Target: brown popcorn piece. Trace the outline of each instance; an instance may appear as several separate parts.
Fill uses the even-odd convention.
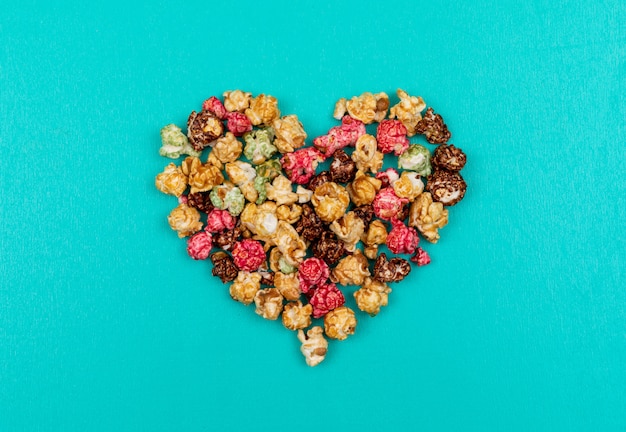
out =
[[[257,291],[254,297],[254,301],[256,306],[255,313],[269,320],[277,320],[283,309],[283,297],[276,288],[269,288]]]
[[[215,276],[220,278],[223,283],[229,282],[233,280],[237,277],[239,270],[235,265],[232,259],[229,255],[224,252],[216,252],[211,254],[210,258],[213,264],[212,274]]]
[[[156,176],[155,183],[157,189],[164,193],[178,197],[182,195],[187,187],[187,176],[182,172],[181,168],[176,166],[174,163],[170,163],[164,170],[164,171]]]
[[[431,193],[434,200],[440,202],[445,206],[453,206],[462,200],[465,195],[467,187],[466,183],[459,173],[442,170],[437,170],[427,178],[427,182],[426,189]]]
[[[241,227],[238,226],[231,230],[227,230],[220,232],[212,234],[213,244],[227,251],[232,250],[234,244],[243,236],[243,231]]]
[[[187,125],[188,129],[188,137],[189,141],[196,151],[200,151],[208,146],[214,140],[223,135],[224,131],[224,126],[221,120],[211,113],[206,111],[202,111],[198,114],[193,110],[188,119]]]
[[[312,249],[314,256],[323,260],[328,264],[331,265],[337,262],[345,253],[344,245],[342,241],[338,240],[332,232],[324,230],[318,240],[313,244]]]
[[[307,328],[311,323],[312,305],[308,304],[304,307],[301,301],[297,300],[297,301],[287,303],[284,307],[282,318],[283,325],[290,330],[297,330]]]
[[[262,277],[261,280],[261,284],[264,285],[268,286],[272,286],[274,285],[275,273],[273,272],[268,271],[264,271],[258,270]]]
[[[261,275],[256,272],[252,272],[240,271],[230,287],[230,295],[233,300],[241,302],[245,305],[249,305],[254,301],[256,294],[260,288]]]
[[[251,99],[249,108],[245,110],[245,114],[254,126],[263,125],[271,125],[273,121],[280,117],[280,111],[278,108],[278,103],[276,98],[269,95],[261,94],[256,97]]]
[[[410,211],[410,204],[404,204],[401,209],[398,213],[397,215],[397,219],[404,221],[409,217]]]
[[[295,227],[299,235],[305,240],[310,242],[319,239],[324,230],[324,226],[320,218],[309,204],[304,204],[302,207],[302,214]]]
[[[367,229],[363,234],[361,238],[364,245],[364,255],[370,259],[376,259],[378,251],[378,246],[385,243],[387,238],[387,231],[383,222],[379,220],[375,220],[370,223]]]
[[[313,177],[310,181],[308,185],[308,189],[314,192],[316,188],[320,186],[325,183],[333,181],[331,173],[328,171],[321,171],[320,173]]]
[[[440,237],[438,230],[443,227],[448,223],[448,210],[444,208],[443,204],[439,202],[433,202],[432,195],[428,192],[424,192],[411,204],[409,218],[409,226],[416,227],[426,240],[432,243],[436,243]]]
[[[323,331],[320,326],[313,327],[305,334],[303,330],[298,330],[298,338],[302,344],[300,349],[305,358],[307,365],[313,367],[317,365],[323,361],[327,352],[328,343],[323,336]]]
[[[410,263],[406,260],[401,258],[393,258],[389,261],[385,253],[381,253],[376,260],[374,267],[373,276],[374,279],[380,282],[397,282],[402,280],[410,273],[411,269]]]
[[[214,207],[210,199],[210,192],[205,192],[191,193],[187,195],[187,204],[192,207],[204,213],[210,213],[214,208]]]
[[[354,179],[356,172],[356,165],[355,163],[346,152],[340,149],[335,151],[333,155],[333,160],[330,166],[330,173],[332,181],[338,183],[346,183],[351,181]]]
[[[274,273],[274,285],[285,299],[289,301],[294,301],[299,300],[301,292],[300,288],[300,284],[297,272],[286,274],[278,271]]]
[[[345,306],[336,308],[329,312],[324,317],[324,327],[326,335],[331,338],[339,340],[345,340],[350,335],[354,334],[357,322],[354,312],[349,308]]]
[[[361,288],[353,293],[358,307],[361,311],[369,314],[370,316],[374,316],[379,313],[382,306],[387,306],[388,302],[388,294],[392,291],[387,284],[368,277]]]
[[[374,213],[373,206],[368,204],[369,205],[365,205],[359,206],[357,207],[353,210],[356,216],[363,220],[365,226],[369,225],[374,215]]]
[[[456,147],[452,144],[448,145],[443,144],[443,145],[438,146],[434,152],[431,162],[436,168],[443,169],[449,171],[459,171],[466,165],[466,156],[461,149]]]
[[[425,134],[427,141],[433,144],[442,144],[447,142],[450,139],[451,135],[440,114],[435,114],[432,108],[428,108],[422,119],[417,124],[415,128],[416,133]]]

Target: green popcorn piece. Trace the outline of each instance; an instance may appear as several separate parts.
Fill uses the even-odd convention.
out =
[[[258,193],[258,197],[255,204],[259,205],[266,201],[267,197],[267,193],[266,186],[269,181],[266,177],[258,176],[255,179],[253,184],[254,188]]]
[[[279,176],[282,172],[282,167],[278,159],[271,159],[261,164],[256,167],[257,174],[259,177],[263,177],[270,181]]]
[[[182,130],[174,124],[169,124],[162,128],[160,133],[162,141],[162,145],[159,151],[159,155],[173,159],[177,159],[184,154],[191,156],[200,157],[200,152],[196,151],[189,143],[186,135],[182,133]]]
[[[399,168],[411,170],[416,172],[421,176],[426,176],[430,175],[432,170],[430,161],[431,155],[427,148],[418,144],[413,144],[403,153],[398,157],[398,166]]]
[[[228,210],[231,215],[235,216],[239,216],[243,210],[245,203],[245,198],[241,191],[238,187],[234,187],[227,193],[223,201],[225,206]]]
[[[282,273],[287,274],[294,273],[297,269],[296,267],[291,265],[287,263],[285,259],[281,256],[279,259],[278,264],[279,268]]]
[[[223,210],[227,207],[226,206],[224,202],[225,201],[220,198],[219,193],[220,186],[217,186],[213,187],[209,195],[210,200],[214,207],[218,209]]]
[[[274,136],[274,130],[271,128],[265,128],[252,131],[245,133],[243,137],[246,144],[244,150],[244,156],[256,165],[258,165],[264,162],[277,152],[277,148],[272,143]]]

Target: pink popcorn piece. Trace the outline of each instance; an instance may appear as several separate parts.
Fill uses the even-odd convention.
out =
[[[210,254],[212,247],[212,241],[211,234],[204,231],[202,231],[195,234],[188,239],[187,246],[187,251],[190,257],[196,260],[204,260],[208,258]]]
[[[227,112],[222,102],[215,96],[211,96],[209,99],[205,100],[202,106],[202,111],[207,111],[213,114],[218,118],[222,120],[226,117]]]
[[[420,247],[418,247],[415,254],[415,255],[409,260],[415,263],[419,266],[424,266],[430,264],[431,260],[427,252]]]
[[[407,136],[407,128],[398,120],[382,120],[377,129],[377,137],[378,149],[385,154],[393,152],[398,156],[404,152],[409,146],[409,140]]]
[[[405,198],[401,198],[397,196],[392,187],[388,187],[380,190],[377,194],[372,204],[374,209],[374,213],[378,218],[389,221],[393,219],[397,219],[401,213],[404,205],[410,201]]]
[[[248,117],[244,113],[238,112],[227,112],[225,115],[227,121],[226,124],[226,128],[236,136],[239,137],[252,130],[252,125]]]
[[[213,209],[207,216],[207,222],[205,227],[205,231],[212,233],[216,233],[228,230],[232,230],[236,224],[236,219],[232,216],[228,210]]]
[[[313,306],[313,318],[319,318],[325,315],[332,310],[343,305],[345,302],[345,298],[342,292],[338,289],[334,283],[329,283],[318,287],[314,290],[308,302]]]
[[[178,196],[178,200],[179,204],[187,204],[188,202],[188,196],[184,194],[179,197]]]
[[[246,239],[245,240],[235,243],[232,252],[233,261],[237,268],[243,271],[251,272],[255,271],[265,262],[266,256],[262,245],[258,240]]]
[[[410,254],[415,251],[419,243],[419,238],[417,232],[414,228],[408,227],[401,221],[396,219],[391,219],[392,229],[389,233],[386,240],[386,244],[390,251],[395,254],[404,254],[402,253]]]
[[[399,179],[400,175],[399,175],[397,170],[393,168],[389,168],[384,171],[379,172],[375,174],[376,179],[381,180],[382,184],[381,183],[381,188],[386,188],[392,185],[395,181]]]
[[[332,156],[334,152],[347,146],[353,146],[360,136],[364,135],[366,131],[364,123],[347,115],[342,118],[342,125],[333,127],[329,130],[328,134],[315,138],[313,142],[314,146],[326,157]]]
[[[330,274],[330,270],[326,262],[316,257],[312,257],[304,260],[300,265],[298,269],[298,277],[300,284],[300,289],[303,293],[307,293],[316,286],[324,284],[327,280]]]
[[[313,176],[319,162],[323,162],[325,158],[319,151],[311,147],[295,150],[294,152],[284,154],[280,161],[283,169],[292,183],[299,184],[306,184]]]

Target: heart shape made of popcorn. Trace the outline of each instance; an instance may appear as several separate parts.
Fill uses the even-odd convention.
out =
[[[420,267],[431,262],[427,252],[419,246],[420,236],[432,244],[439,240],[439,229],[448,224],[448,208],[463,199],[467,186],[459,172],[466,164],[466,154],[448,142],[451,135],[441,116],[428,109],[422,98],[397,90],[398,103],[391,107],[387,93],[366,93],[336,102],[333,117],[342,122],[306,145],[307,134],[296,115],[281,116],[276,97],[262,94],[255,97],[240,90],[224,92],[222,99],[212,96],[203,103],[201,111],[190,114],[186,134],[173,123],[162,128],[160,155],[173,159],[186,158],[178,165],[172,162],[155,178],[158,190],[178,197],[178,206],[168,215],[169,226],[187,241],[187,252],[194,260],[211,260],[213,275],[230,284],[230,297],[246,305],[255,302],[257,314],[272,321],[281,317],[285,328],[296,331],[308,366],[315,366],[324,359],[329,345],[325,337],[344,341],[356,331],[357,314],[345,304],[345,291],[351,286],[358,310],[374,317],[388,302],[389,284],[404,279],[411,270],[411,261]],[[424,135],[428,144],[411,143],[410,138]],[[389,258],[378,248],[383,244],[393,255],[406,255]],[[383,170],[386,154],[395,167]],[[327,159],[330,163],[327,170],[316,171]],[[436,145],[433,154],[426,146]],[[323,323],[313,325],[319,318]]]

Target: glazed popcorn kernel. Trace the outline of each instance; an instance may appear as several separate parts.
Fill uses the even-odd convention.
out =
[[[270,264],[270,269],[276,273],[280,272],[286,274],[292,274],[296,272],[298,268],[287,263],[287,262],[278,247],[275,247],[270,250],[269,258]]]
[[[370,223],[367,229],[363,234],[361,238],[364,245],[364,255],[370,259],[376,259],[378,251],[378,246],[386,243],[387,235],[387,231],[383,222],[379,220],[375,220]]]
[[[238,301],[246,305],[251,304],[254,300],[256,294],[260,288],[261,274],[255,272],[240,271],[230,287],[230,295],[233,300]]]
[[[250,121],[246,115],[242,113],[238,112],[229,112],[225,114],[226,122],[226,126],[227,130],[237,137],[241,137],[247,132],[252,131],[252,125]]]
[[[365,92],[359,96],[355,96],[345,103],[346,109],[350,116],[361,121],[365,124],[369,124],[382,121],[385,117],[389,106],[389,97],[384,93],[379,93],[375,95],[369,92]]]
[[[311,325],[312,306],[309,304],[303,306],[301,301],[297,300],[297,301],[288,302],[284,307],[282,315],[282,322],[285,327],[290,330],[298,330],[303,329]]]
[[[392,168],[385,169],[386,170],[376,173],[375,177],[381,181],[381,188],[385,189],[391,186],[395,181],[399,179],[400,175],[396,169]]]
[[[208,146],[214,140],[223,135],[224,131],[224,126],[221,120],[211,113],[202,110],[199,114],[194,111],[193,110],[188,119],[187,125],[189,142],[196,151],[200,151]]]
[[[243,135],[243,138],[246,144],[244,148],[244,156],[256,165],[260,165],[273,156],[278,150],[276,146],[272,144],[275,135],[273,129],[268,127],[264,129],[259,129],[248,132]],[[259,173],[260,176],[268,177],[260,173]]]
[[[433,199],[441,203],[446,206],[453,206],[462,200],[465,195],[467,186],[465,181],[458,172],[452,172],[444,170],[437,170],[428,177],[426,189],[432,194]]]
[[[328,343],[323,336],[323,329],[319,326],[314,326],[305,334],[303,330],[298,330],[298,339],[302,344],[300,349],[305,358],[307,365],[313,367],[317,365],[323,361],[327,352]]]
[[[229,182],[224,182],[223,184],[213,187],[210,194],[211,201],[215,208],[229,211],[234,216],[238,216],[243,210],[245,202],[245,198],[240,189]]]
[[[426,108],[426,105],[421,97],[409,96],[405,91],[398,89],[396,93],[400,100],[400,102],[392,107],[390,111],[390,118],[396,118],[401,121],[406,128],[408,137],[416,135],[416,128],[417,124],[422,118],[421,112]]]
[[[204,101],[202,106],[202,110],[209,112],[214,115],[221,120],[226,119],[227,111],[222,102],[215,96],[211,96],[210,98]]]
[[[358,308],[371,316],[375,316],[380,312],[380,308],[388,305],[388,294],[392,291],[387,284],[368,277],[361,288],[354,292],[354,296]]]
[[[249,108],[245,109],[245,114],[250,120],[252,124],[256,126],[261,125],[271,125],[274,120],[280,118],[280,112],[276,98],[269,95],[261,94],[256,97],[251,99]]]
[[[173,159],[177,159],[182,155],[199,156],[200,152],[196,150],[189,144],[188,139],[182,132],[180,128],[172,123],[162,128],[160,133],[161,135],[162,145],[159,151],[159,155]]]
[[[255,295],[254,300],[256,306],[255,313],[269,320],[277,320],[283,310],[283,297],[276,288],[269,288],[257,291]]]
[[[412,144],[398,157],[398,168],[415,171],[421,176],[426,176],[430,175],[432,170],[431,165],[431,156],[429,150],[424,146],[417,144]]]
[[[210,213],[214,208],[214,207],[210,199],[210,192],[205,192],[189,193],[187,196],[187,205],[191,206],[204,213]]]
[[[331,231],[323,231],[320,237],[313,244],[312,249],[314,256],[324,260],[329,265],[335,264],[345,253],[344,244],[339,240],[336,237]]]
[[[341,306],[327,313],[324,318],[324,329],[327,336],[334,339],[341,340],[345,340],[350,335],[354,334],[357,323],[357,320],[353,310],[345,306]]]
[[[330,170],[329,170],[332,181],[336,183],[346,183],[353,180],[357,171],[356,169],[356,165],[345,151],[341,150],[337,150],[333,155],[333,160],[330,166]]]
[[[178,232],[178,236],[181,238],[189,236],[199,231],[202,227],[202,223],[200,220],[200,214],[195,208],[187,206],[186,204],[181,203],[175,208],[171,212],[168,217],[168,223],[172,229]]]
[[[432,144],[444,144],[450,139],[451,135],[440,114],[435,114],[432,108],[428,108],[423,118],[418,123],[416,126],[416,133],[421,134],[425,134],[427,141]]]
[[[281,164],[284,171],[292,182],[302,185],[308,183],[311,178],[315,174],[315,170],[318,164],[324,160],[324,158],[320,152],[313,148],[305,148],[289,153],[284,154],[281,160]]]
[[[190,193],[204,192],[209,191],[216,186],[222,184],[224,178],[220,170],[212,164],[203,164],[196,158],[188,157],[183,163],[182,168],[183,172],[188,175],[188,181],[190,188]]]
[[[341,306],[345,303],[345,299],[341,291],[336,286],[333,282],[316,287],[309,301],[313,308],[313,318],[319,318],[336,308]]]
[[[349,255],[341,259],[337,265],[333,270],[331,276],[331,281],[344,286],[351,285],[362,285],[366,278],[370,276],[370,272],[368,268],[368,262],[366,258],[359,249],[353,255]]]
[[[333,181],[332,176],[329,171],[322,171],[317,174],[318,175],[313,176],[309,182],[308,187],[308,189],[314,192],[316,188],[320,186],[325,183]]]
[[[388,187],[379,191],[372,204],[373,206],[375,215],[379,218],[388,221],[397,218],[402,209],[403,206],[409,202],[407,198],[401,198],[397,196],[392,188]]]
[[[274,179],[272,183],[266,186],[267,198],[273,201],[278,205],[290,205],[296,203],[298,200],[298,195],[292,190],[292,182],[287,178],[281,175],[280,175]]]
[[[205,230],[210,233],[215,233],[227,230],[231,230],[235,227],[236,223],[235,218],[227,211],[218,209],[214,209],[208,214]]]
[[[211,153],[216,158],[223,163],[233,162],[237,160],[242,153],[242,144],[235,136],[232,132],[227,132],[225,136],[217,139],[213,146]]]
[[[323,222],[330,223],[341,217],[346,211],[350,202],[350,198],[348,193],[345,188],[333,182],[328,182],[316,188],[311,199],[315,211]]]
[[[286,274],[279,271],[274,273],[274,283],[275,287],[287,301],[295,301],[299,300],[302,292],[300,288],[299,273],[295,273]],[[302,267],[302,264],[299,266]]]
[[[243,112],[249,107],[251,98],[251,93],[240,91],[242,90],[236,90],[234,91],[228,91],[223,93],[224,101],[224,106],[227,111],[232,112]]]
[[[355,145],[355,149],[351,156],[352,159],[355,163],[358,170],[366,172],[376,173],[382,168],[384,155],[378,149],[376,138],[372,135],[364,134],[357,141]]]
[[[386,244],[390,251],[395,254],[412,254],[416,249],[419,242],[419,238],[415,229],[407,227],[404,223],[398,220],[392,220],[392,229],[387,236]]]
[[[289,153],[303,146],[307,135],[301,123],[296,115],[289,115],[274,120],[272,124],[276,137],[274,144],[280,153]]]
[[[227,230],[215,233],[212,234],[213,244],[218,247],[226,251],[231,251],[237,241],[242,237],[243,232],[240,227],[236,226],[233,230]]]
[[[293,226],[283,221],[279,221],[277,227],[275,237],[276,244],[287,264],[296,267],[302,262],[306,254],[307,246],[305,242],[300,237],[295,230]]]
[[[414,201],[424,190],[424,185],[418,173],[408,171],[404,171],[398,180],[394,181],[392,185],[394,191],[397,196],[401,198],[406,198],[410,202]]]
[[[233,262],[231,257],[224,252],[216,252],[211,254],[210,258],[213,264],[212,272],[213,276],[219,277],[222,282],[225,283],[232,281],[237,277],[239,271]]]
[[[456,147],[452,144],[448,145],[442,144],[436,148],[431,162],[438,168],[450,171],[460,171],[464,166],[466,162],[466,156],[461,149]]]
[[[342,125],[333,127],[329,130],[328,134],[318,137],[313,140],[313,146],[317,149],[326,157],[332,156],[334,152],[347,146],[354,145],[360,137],[366,133],[365,125],[359,120],[346,115],[342,119]]]
[[[411,269],[409,262],[407,260],[400,258],[393,258],[389,261],[385,253],[381,253],[376,260],[373,273],[373,278],[378,281],[383,282],[397,282],[402,280],[410,273]]]
[[[308,293],[313,288],[326,282],[330,274],[330,270],[326,262],[321,259],[315,257],[311,257],[304,260],[299,266],[297,275],[301,292]]]
[[[353,211],[354,211],[355,215],[361,219],[364,223],[365,226],[369,225],[372,220],[374,216],[374,213],[373,206],[368,204],[369,205],[364,205],[356,207]]]
[[[409,146],[409,140],[407,137],[407,128],[398,120],[383,120],[378,125],[376,138],[378,146],[378,150],[385,154],[393,152],[396,156],[402,154]]]
[[[309,204],[304,204],[302,207],[302,214],[295,226],[296,231],[305,241],[313,241],[319,238],[324,229],[324,225],[313,209]]]
[[[428,265],[431,261],[430,257],[426,251],[419,247],[418,247],[415,254],[410,260],[415,263],[419,266],[423,266]]]
[[[187,250],[190,257],[196,260],[204,260],[208,258],[212,247],[212,241],[211,234],[205,231],[201,231],[193,235],[188,239]]]
[[[362,171],[358,171],[353,181],[347,186],[347,190],[354,205],[361,206],[371,204],[374,200],[378,191],[380,190],[382,182],[379,180],[366,174]]]
[[[345,250],[349,252],[353,252],[356,250],[356,246],[360,239],[364,231],[365,226],[363,221],[352,211],[350,211],[329,225],[329,229],[337,236],[337,238],[343,242]]]
[[[164,171],[156,176],[155,183],[158,190],[164,193],[179,197],[183,194],[187,187],[187,176],[183,174],[182,170],[173,163],[170,163],[164,170]]]
[[[300,218],[302,214],[302,207],[296,204],[292,204],[291,206],[285,205],[278,206],[276,210],[276,215],[278,220],[282,220],[292,225],[297,222]]]
[[[265,260],[265,252],[260,242],[250,239],[246,239],[236,243],[235,244],[232,250],[232,255],[234,263],[240,270],[250,272],[258,270]]]

